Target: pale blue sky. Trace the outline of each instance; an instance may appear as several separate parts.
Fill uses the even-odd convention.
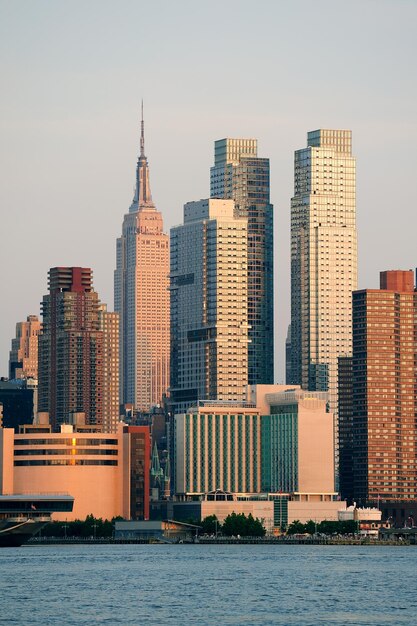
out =
[[[213,159],[213,140],[227,136],[257,137],[260,155],[271,159],[271,199],[275,206],[276,381],[284,380],[284,343],[289,317],[289,209],[293,186],[293,150],[306,146],[306,132],[320,127],[353,129],[353,151],[357,158],[357,204],[359,243],[359,287],[378,287],[378,271],[392,268],[409,269],[417,266],[415,184],[417,177],[417,112],[416,44],[417,2],[404,0],[291,0],[155,1],[1,0],[0,7],[1,90],[0,109],[0,246],[1,284],[0,375],[7,375],[8,353],[16,322],[39,312],[39,303],[47,288],[47,270],[54,265],[92,266],[100,298],[113,310],[113,272],[115,264],[115,238],[120,235],[123,216],[131,202],[139,140],[140,99],[145,99],[146,152],[150,162],[153,197],[164,216],[166,230],[182,220],[182,204],[209,195],[209,169]]]

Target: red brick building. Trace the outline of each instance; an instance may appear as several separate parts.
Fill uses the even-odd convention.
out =
[[[49,269],[49,294],[44,296],[41,306],[42,310],[42,331],[39,337],[39,386],[38,411],[49,413],[51,424],[54,430],[59,429],[59,425],[68,421],[70,413],[84,413],[86,424],[99,426],[103,425],[103,333],[99,328],[99,298],[93,287],[91,269],[78,267],[57,267]]]
[[[380,290],[361,290],[353,293],[353,407],[352,411],[353,475],[353,498],[359,502],[409,502],[417,499],[417,475],[416,376],[415,357],[417,342],[417,294],[414,288],[413,271],[389,271],[380,273]]]

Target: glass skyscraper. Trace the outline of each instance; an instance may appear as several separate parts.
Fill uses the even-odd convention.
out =
[[[257,157],[257,139],[235,139],[227,138],[215,141],[215,163],[211,169],[210,186],[210,194],[212,198],[227,198],[235,200],[235,216],[248,219],[248,315],[249,333],[248,356],[248,384],[272,384],[274,380],[274,335],[273,298],[273,206],[270,202],[270,174],[269,159]]]

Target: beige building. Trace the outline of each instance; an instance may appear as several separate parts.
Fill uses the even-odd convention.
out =
[[[225,138],[215,141],[215,160],[210,172],[210,198],[234,199],[235,206],[234,210],[236,217],[248,218],[248,303],[247,307],[248,323],[248,384],[263,384],[274,383],[274,326],[273,217],[273,206],[270,202],[270,168],[269,159],[258,157],[256,139],[238,138]]]
[[[16,435],[12,429],[0,429],[0,494],[45,493],[66,493],[74,497],[74,507],[72,513],[53,513],[54,520],[67,520],[84,519],[90,514],[107,520],[120,515],[126,519],[149,519],[149,509],[150,434],[148,427],[128,427],[120,424],[117,433],[94,432],[93,428],[73,425],[62,425],[60,433],[52,433],[50,427],[39,425],[24,427],[22,432]]]
[[[174,413],[183,413],[200,400],[213,400],[241,402],[245,400],[248,377],[248,334],[247,219],[234,217],[234,200],[208,199],[187,203],[184,207],[184,224],[171,229],[171,334],[172,338],[171,355],[171,380],[170,391]]]
[[[300,501],[331,501],[337,497],[334,481],[334,427],[333,414],[326,411],[327,394],[323,392],[306,392],[296,386],[268,385],[250,386],[248,393],[249,403],[231,403],[202,401],[184,413],[175,416],[175,492],[185,498],[219,490],[234,493],[278,493],[296,494]]]
[[[201,519],[215,514],[221,525],[230,513],[242,513],[247,516],[257,517],[262,523],[267,533],[270,534],[284,526],[288,526],[297,520],[304,525],[311,520],[318,523],[325,521],[338,521],[340,511],[346,510],[346,502],[339,502],[333,498],[320,496],[324,499],[308,499],[300,500],[283,498],[279,500],[272,499],[266,500],[244,500],[237,499],[233,501],[201,501]]]
[[[144,124],[142,119],[140,151],[136,173],[136,189],[134,198],[128,214],[124,217],[122,235],[117,241],[117,265],[114,277],[115,299],[115,310],[120,314],[120,395],[123,404],[132,404],[137,410],[148,412],[152,407],[161,403],[169,385],[170,326],[169,311],[169,237],[163,231],[163,222],[161,213],[156,209],[151,197],[148,162],[144,150]]]
[[[41,323],[36,315],[30,315],[25,322],[18,322],[16,325],[16,337],[12,339],[12,343],[9,360],[9,378],[14,379],[31,378],[38,379],[38,339],[41,328]]]
[[[352,133],[348,130],[321,130],[308,132],[308,146],[295,152],[294,193],[291,203],[291,382],[300,385],[304,389],[329,392],[330,410],[337,413],[338,356],[352,354],[352,293],[357,287],[357,251],[355,177],[355,159],[352,154]]]
[[[269,406],[269,414],[262,417],[262,468],[263,490],[269,492],[284,492],[306,494],[335,494],[334,463],[334,415],[326,410],[327,396],[326,392],[307,392],[295,387],[285,391],[265,394],[265,400]]]
[[[191,408],[187,413],[175,416],[175,443],[176,483],[175,490],[177,494],[199,494],[218,489],[230,492],[259,492],[261,488],[261,466],[260,462],[261,440],[261,420],[259,412],[254,408],[239,406],[235,407],[207,401],[197,408]]]
[[[334,494],[284,494],[268,493],[250,494],[228,493],[221,490],[204,494],[198,501],[192,500],[170,502],[166,512],[169,519],[177,519],[181,520],[194,519],[202,520],[210,516],[215,515],[221,525],[231,513],[251,515],[261,521],[268,534],[279,534],[281,530],[296,520],[305,523],[311,520],[318,523],[322,521],[337,521],[346,509],[346,502],[340,502]]]

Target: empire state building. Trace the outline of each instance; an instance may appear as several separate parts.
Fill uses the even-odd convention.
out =
[[[169,273],[169,236],[163,232],[163,221],[162,216],[153,203],[151,194],[148,162],[145,153],[143,110],[142,108],[140,151],[136,171],[136,185],[134,197],[128,213],[124,217],[121,237],[117,239],[116,268],[114,275],[114,286],[115,308],[120,317],[120,380],[121,402],[133,404],[136,410],[147,412],[153,406],[160,404],[169,384],[170,331],[168,277]]]

